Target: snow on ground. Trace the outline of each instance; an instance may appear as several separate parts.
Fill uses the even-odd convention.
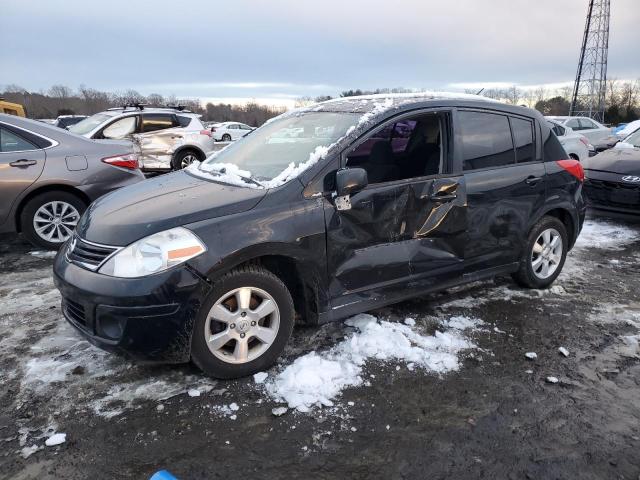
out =
[[[363,368],[368,361],[375,360],[385,362],[403,362],[413,365],[431,373],[442,374],[459,369],[458,355],[462,351],[476,346],[458,330],[474,328],[481,323],[473,319],[458,317],[447,322],[456,321],[456,327],[450,331],[436,331],[434,335],[424,335],[409,325],[380,320],[372,315],[360,314],[345,321],[346,326],[354,327],[356,331],[334,347],[324,352],[311,352],[298,358],[266,384],[266,390],[274,399],[287,403],[289,407],[305,412],[316,406],[333,406],[335,400],[345,388],[359,386],[364,383]]]
[[[575,245],[576,249],[581,250],[593,248],[615,250],[621,250],[627,245],[635,241],[640,240],[640,231],[635,228],[602,220],[587,219]]]

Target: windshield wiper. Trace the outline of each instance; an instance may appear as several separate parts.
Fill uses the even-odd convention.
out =
[[[251,183],[264,188],[264,185],[258,181],[250,177],[244,176],[239,174],[235,172],[227,172],[227,168],[223,168],[216,170],[202,170],[200,167],[200,170],[206,173],[214,174],[214,173],[220,176],[224,174],[228,174],[236,176],[246,182]]]

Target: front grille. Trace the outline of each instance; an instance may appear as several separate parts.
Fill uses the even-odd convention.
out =
[[[84,307],[80,304],[66,298],[63,301],[63,308],[64,312],[68,318],[72,320],[76,323],[82,326],[86,326],[86,318],[85,311]]]
[[[589,179],[584,186],[584,191],[589,202],[594,204],[625,208],[640,209],[640,185],[636,184],[629,184],[600,180]]]
[[[67,258],[70,262],[78,264],[91,270],[97,270],[100,266],[108,257],[119,249],[119,247],[100,245],[88,242],[75,235],[67,247]]]

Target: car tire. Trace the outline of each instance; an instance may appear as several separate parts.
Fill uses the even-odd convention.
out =
[[[511,275],[518,285],[528,288],[542,289],[549,287],[555,280],[561,272],[565,262],[569,244],[566,226],[559,219],[549,216],[544,216],[533,226],[529,233],[519,267],[518,271]]]
[[[187,150],[182,150],[175,155],[172,161],[172,170],[181,170],[187,167],[192,163],[196,161],[201,161],[202,157],[197,151],[190,149],[185,149]]]
[[[282,353],[292,333],[295,316],[292,297],[286,286],[276,275],[258,266],[245,266],[234,270],[217,280],[197,314],[192,335],[191,352],[192,361],[205,373],[214,378],[227,379],[247,376],[269,368]],[[261,313],[269,310],[275,306],[275,310],[261,318]]]
[[[79,197],[69,192],[63,191],[50,191],[34,196],[24,205],[20,217],[20,223],[22,234],[35,246],[50,250],[57,250],[71,235],[80,217],[87,207],[86,203]],[[46,228],[47,220],[51,220],[49,228]]]
[[[232,139],[230,135],[228,134],[224,134],[222,137],[222,141],[226,142],[230,142]]]

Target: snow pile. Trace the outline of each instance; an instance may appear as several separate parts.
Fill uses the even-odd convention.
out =
[[[44,258],[53,258],[57,255],[57,251],[30,251],[32,252],[28,252],[28,254],[35,257]]]
[[[259,184],[249,180],[251,177],[251,172],[240,168],[236,164],[228,163],[208,163],[204,163],[198,164],[198,167],[194,167],[201,171],[214,173],[216,174],[215,179],[221,182],[238,186],[254,188],[262,188]]]
[[[360,314],[346,321],[347,325],[354,327],[358,330],[330,350],[322,353],[312,352],[296,359],[292,364],[288,366],[266,385],[268,393],[276,400],[286,402],[288,406],[302,412],[308,411],[314,406],[333,406],[333,400],[346,388],[363,384],[362,370],[367,360],[372,359],[383,361],[404,361],[424,370],[442,374],[459,368],[458,355],[462,350],[475,347],[469,340],[463,337],[459,331],[445,332],[436,331],[433,336],[425,336],[415,331],[408,325],[379,320],[372,315]]]
[[[296,166],[294,162],[292,162],[279,174],[271,180],[261,182],[265,188],[272,188],[277,187],[296,177],[326,156],[328,152],[333,146],[335,143],[327,147],[323,146],[317,146],[314,151],[311,152],[307,161],[300,163]]]
[[[358,126],[362,126],[368,122],[376,116],[389,109],[393,106],[393,100],[391,97],[387,97],[381,102],[376,102],[371,110],[361,116],[358,122]]]
[[[51,436],[45,441],[45,445],[49,447],[59,445],[65,442],[66,440],[66,433],[56,433]]]
[[[472,318],[464,316],[455,316],[447,320],[441,322],[444,327],[453,329],[458,330],[464,330],[472,328],[476,328],[480,325],[485,323],[481,320]]]
[[[575,249],[595,248],[613,250],[621,250],[628,244],[638,240],[640,237],[638,230],[626,226],[598,220],[586,220],[575,245]]]

